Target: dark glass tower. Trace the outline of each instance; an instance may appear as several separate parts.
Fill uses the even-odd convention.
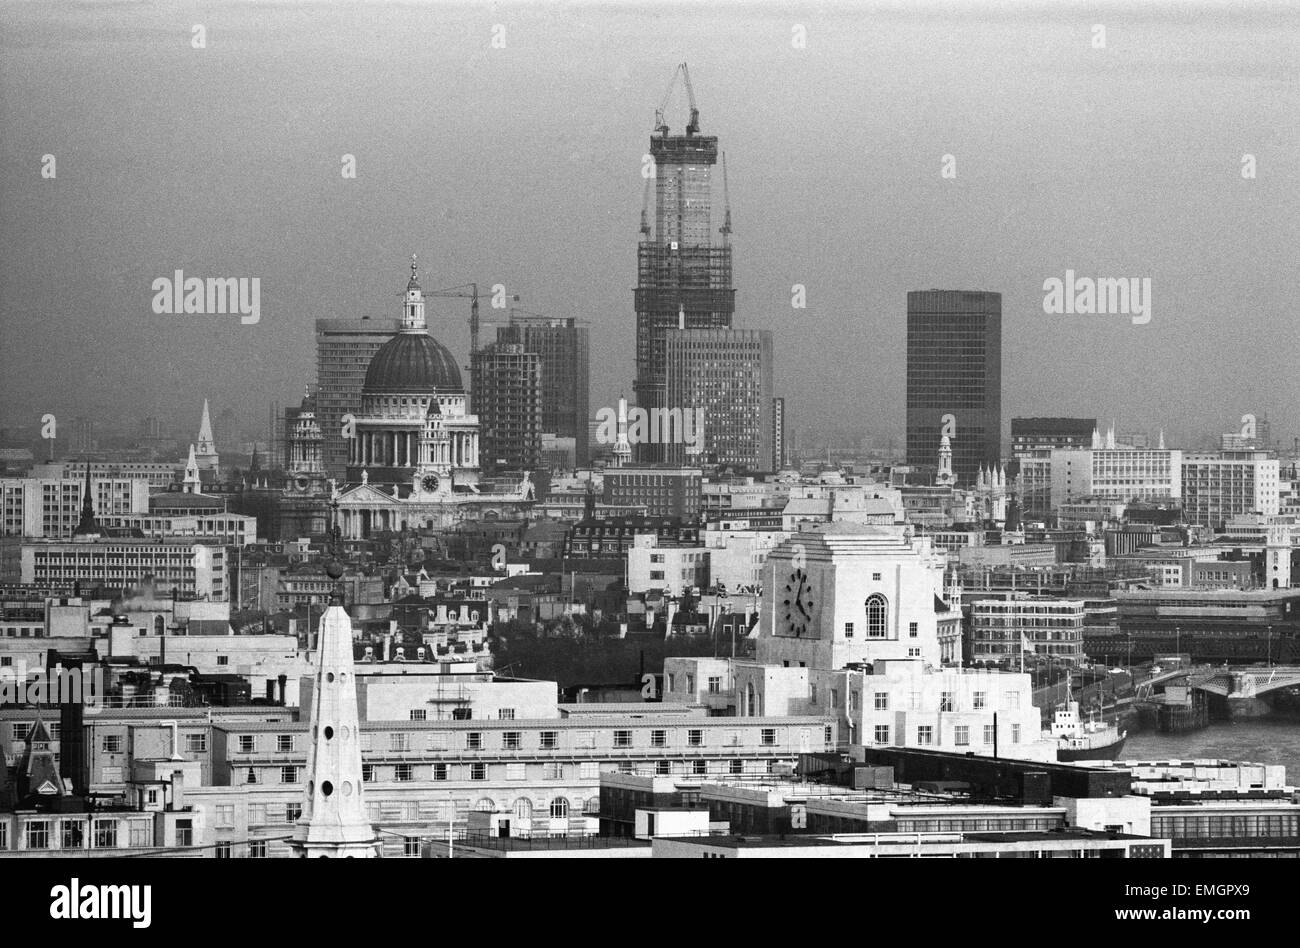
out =
[[[951,415],[953,468],[958,484],[974,484],[981,466],[997,464],[1001,456],[1001,297],[999,293],[955,290],[909,291],[907,300],[906,461],[914,465],[935,465],[946,415]]]

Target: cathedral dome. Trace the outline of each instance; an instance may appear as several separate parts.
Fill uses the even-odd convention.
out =
[[[386,343],[376,352],[369,365],[362,392],[369,394],[408,393],[416,394],[453,392],[464,393],[460,371],[452,354],[447,348],[425,333],[404,331]]]

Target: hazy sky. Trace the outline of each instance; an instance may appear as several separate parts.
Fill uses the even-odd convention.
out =
[[[592,412],[632,387],[636,242],[643,183],[640,171],[656,109],[678,62],[688,61],[704,130],[728,153],[738,325],[776,332],[776,381],[800,427],[902,435],[905,292],[930,287],[996,290],[1004,294],[1004,419],[1023,414],[1117,416],[1121,430],[1166,428],[1172,441],[1235,428],[1243,412],[1268,413],[1277,437],[1300,435],[1300,336],[1295,317],[1300,218],[1300,13],[1293,4],[743,4],[55,3],[37,0],[0,6],[0,422],[33,425],[44,411],[127,423],[149,414],[196,429],[203,396],[261,431],[270,399],[293,400],[314,377],[313,319],[323,316],[397,316],[409,254],[419,253],[427,287],[503,283],[528,311],[588,319],[592,335]],[[150,283],[178,268],[193,276],[261,277],[261,323],[242,326],[237,316],[154,315]],[[1152,278],[1152,320],[1043,313],[1044,279],[1078,275]],[[467,304],[445,299],[429,304],[431,331],[468,362]],[[791,285],[807,286],[807,309],[791,309]],[[343,154],[357,156],[357,180],[340,175]],[[42,155],[56,156],[57,178],[41,178]],[[940,177],[943,155],[956,157],[956,179]],[[191,48],[193,24],[205,26],[206,49]],[[1242,178],[1245,153],[1256,156],[1257,178]],[[675,99],[668,120],[680,130],[685,103]],[[1094,24],[1105,25],[1105,49],[1093,48]],[[495,25],[504,26],[505,49],[491,47]],[[806,28],[806,48],[792,44],[794,25]]]

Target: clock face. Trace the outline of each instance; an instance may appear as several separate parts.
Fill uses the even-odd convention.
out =
[[[440,483],[439,478],[433,474],[429,474],[424,476],[421,482],[421,486],[425,492],[432,493],[437,491]]]
[[[808,575],[803,569],[796,569],[789,576],[780,593],[779,609],[784,621],[784,626],[788,634],[796,636],[806,635],[814,626],[815,604]]]

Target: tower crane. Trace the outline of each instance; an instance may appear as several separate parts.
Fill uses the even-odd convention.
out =
[[[668,128],[664,116],[669,100],[676,85],[678,74],[683,77],[690,108],[690,118],[686,130],[687,136],[699,133],[698,109],[689,75],[688,65],[684,62],[679,64],[673,75],[661,106],[655,112],[655,129],[661,136],[667,136]]]
[[[478,284],[474,282],[424,293],[424,297],[461,298],[467,298],[471,300],[471,305],[469,321],[470,331],[470,351],[471,355],[478,350],[480,322]],[[507,298],[517,303],[520,298],[517,294]]]

